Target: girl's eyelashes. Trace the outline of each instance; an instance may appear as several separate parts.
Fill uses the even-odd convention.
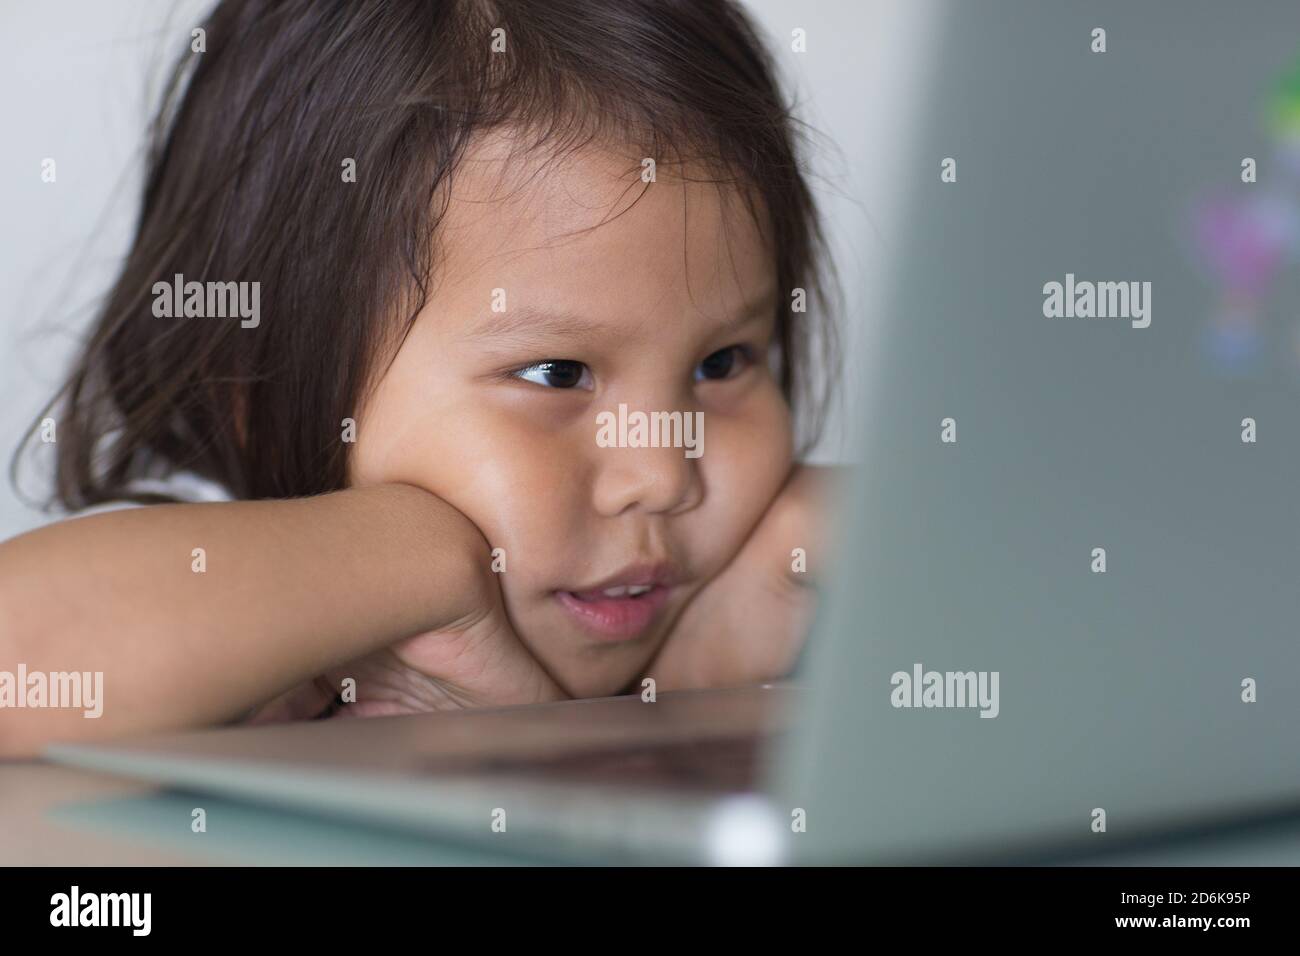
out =
[[[593,387],[591,372],[583,363],[570,360],[554,360],[548,359],[516,370],[510,373],[512,377],[537,384],[547,388],[566,389],[581,388],[589,390]]]
[[[717,381],[731,378],[748,368],[753,362],[753,352],[749,347],[742,345],[732,345],[710,354],[697,366],[694,377],[696,381]]]
[[[592,373],[584,363],[573,360],[547,359],[510,371],[509,377],[539,385],[546,388],[570,390],[574,389],[591,390],[594,386]],[[746,345],[733,345],[711,353],[695,369],[693,375],[695,382],[720,381],[732,378],[744,371],[754,362],[754,351]]]

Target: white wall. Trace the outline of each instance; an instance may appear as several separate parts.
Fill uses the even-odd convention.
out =
[[[125,253],[138,197],[142,137],[164,69],[189,42],[189,32],[209,5],[199,0],[47,0],[0,5],[0,122],[5,133],[0,162],[0,448],[5,466],[23,431],[57,387],[93,311]],[[931,0],[818,0],[753,0],[749,5],[768,34],[809,121],[835,149],[814,158],[814,186],[825,211],[846,294],[846,346],[859,342],[870,357],[871,310],[887,265],[888,238],[897,227],[896,144],[908,133],[920,90],[917,81],[927,61],[921,49],[933,17]],[[854,377],[869,366],[850,361],[845,405],[814,457],[823,460],[843,457],[841,436],[852,434]],[[47,519],[21,502],[6,479],[0,489],[0,540]],[[806,29],[809,49],[801,56],[790,51],[791,30]],[[48,157],[56,160],[57,182],[41,182],[41,162]]]
[[[158,81],[169,58],[184,48],[203,3],[153,0],[54,0],[0,5],[0,120],[5,135],[0,155],[0,407],[0,457],[6,472],[0,488],[0,539],[46,520],[20,502],[7,479],[8,461],[25,428],[57,388],[98,298],[104,293],[125,253],[138,197],[140,165],[137,161]],[[56,182],[41,182],[41,163],[47,157],[56,160]]]

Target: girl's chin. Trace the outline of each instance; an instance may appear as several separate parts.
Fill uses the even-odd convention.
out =
[[[557,642],[565,645],[557,653],[546,654],[543,647],[526,642],[529,650],[568,697],[574,699],[589,699],[642,693],[641,680],[662,643],[658,628],[648,632],[642,640],[626,642],[595,641],[572,627],[552,625],[541,632],[548,638],[544,645],[553,647]]]

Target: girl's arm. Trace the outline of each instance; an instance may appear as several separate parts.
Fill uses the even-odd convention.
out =
[[[0,543],[0,672],[18,673],[103,672],[102,717],[86,718],[80,709],[0,708],[0,757],[33,755],[49,742],[204,726],[238,719],[290,687],[340,664],[422,631],[472,628],[492,610],[488,547],[480,531],[458,511],[434,496],[410,486],[385,485],[293,500],[154,506],[68,520]],[[205,570],[197,571],[195,550],[201,548]]]

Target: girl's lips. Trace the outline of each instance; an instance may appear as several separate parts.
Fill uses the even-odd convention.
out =
[[[636,596],[609,597],[597,591],[580,594],[568,591],[555,591],[558,600],[585,628],[603,640],[616,641],[630,640],[640,635],[652,621],[669,596],[670,588],[655,584],[650,590]]]

